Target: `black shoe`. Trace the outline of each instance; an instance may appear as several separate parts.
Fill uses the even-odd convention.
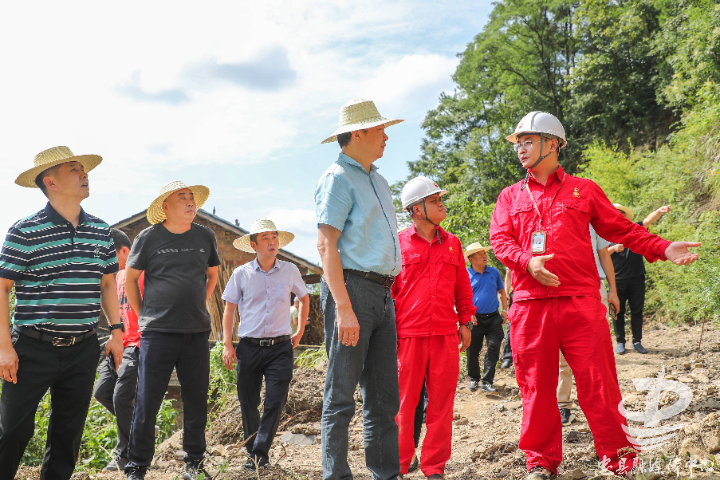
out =
[[[408,473],[411,473],[419,469],[419,458],[415,455],[414,455],[408,470]]]
[[[200,480],[201,478],[204,480],[212,480],[212,478],[208,472],[204,468],[204,458],[199,460],[193,460],[185,462],[185,469],[182,475],[182,480]]]
[[[503,360],[500,366],[501,369],[505,369],[510,368],[513,366],[513,361],[508,359],[504,360]]]
[[[539,467],[535,467],[528,471],[529,475],[525,477],[525,480],[548,480],[556,478],[552,473],[548,474],[544,472],[548,471],[542,467],[537,466]]]
[[[571,413],[571,410],[567,408],[559,408],[561,417],[562,425],[569,425],[575,419],[575,415]]]
[[[618,342],[615,349],[615,353],[620,354],[624,354],[626,351],[624,342]]]
[[[102,472],[107,472],[124,471],[125,468],[128,462],[128,459],[120,457],[117,457],[112,460],[103,468]]]
[[[127,480],[144,480],[147,471],[147,467],[137,466],[136,467],[126,468],[125,471]]]
[[[254,471],[258,468],[263,469],[268,469],[268,460],[260,458],[254,459],[249,457],[247,461],[242,467],[250,471]]]
[[[478,385],[478,381],[476,380],[471,379],[468,386],[469,390],[474,391],[477,389]]]
[[[488,393],[492,393],[497,392],[497,388],[496,390],[491,384],[483,382],[480,387],[480,390]]]
[[[634,344],[633,342],[633,347],[638,353],[642,354],[646,354],[648,353],[647,349],[646,349],[642,346],[641,342],[635,342]]]

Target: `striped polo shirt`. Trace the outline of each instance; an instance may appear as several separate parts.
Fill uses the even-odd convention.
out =
[[[66,337],[79,335],[96,328],[100,311],[101,279],[104,274],[111,274],[118,271],[118,265],[109,225],[100,219],[81,211],[77,228],[55,211],[49,202],[44,209],[31,216],[16,222],[9,230],[0,253],[0,277],[15,281],[16,301],[13,325],[28,326],[53,336]]]

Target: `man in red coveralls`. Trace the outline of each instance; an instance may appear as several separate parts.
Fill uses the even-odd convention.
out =
[[[698,256],[688,251],[688,247],[698,247],[699,243],[666,241],[624,218],[611,204],[602,190],[594,182],[566,174],[558,164],[558,150],[566,145],[564,129],[556,117],[544,112],[532,112],[522,119],[508,140],[513,143],[523,166],[529,171],[524,180],[504,189],[499,196],[491,221],[490,238],[496,257],[513,271],[514,302],[509,314],[513,326],[511,338],[516,375],[523,399],[523,419],[519,446],[526,454],[527,480],[544,480],[555,474],[562,459],[562,428],[556,401],[558,350],[562,351],[575,376],[578,400],[594,437],[596,452],[605,466],[618,475],[624,475],[637,464],[637,453],[623,431],[626,421],[617,409],[621,399],[608,325],[599,295],[599,282],[587,224],[592,224],[598,235],[613,242],[622,243],[651,262],[667,259],[680,266],[695,262]]]
[[[442,229],[439,224],[447,216],[440,196],[448,192],[428,178],[421,176],[410,180],[404,187],[401,195],[402,205],[413,219],[413,225],[399,234],[402,257],[402,271],[396,278],[392,291],[396,309],[398,366],[400,406],[396,420],[399,431],[400,472],[407,475],[415,449],[413,434],[415,412],[425,378],[428,397],[426,416],[427,431],[422,450],[420,463],[423,474],[429,479],[442,479],[446,463],[451,455],[452,424],[454,399],[459,371],[458,335],[462,345],[461,352],[471,344],[472,315],[476,312],[471,299],[473,295],[465,265],[462,246],[458,238]]]

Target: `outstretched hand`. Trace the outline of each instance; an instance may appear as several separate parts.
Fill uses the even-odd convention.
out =
[[[545,268],[545,262],[553,258],[554,257],[554,253],[552,254],[533,257],[528,264],[527,271],[539,282],[543,285],[553,287],[557,287],[560,285],[559,278],[554,274]]]
[[[701,243],[697,242],[672,242],[667,248],[664,253],[666,259],[677,265],[688,265],[696,261],[698,257],[698,254],[691,253],[687,248],[693,248],[701,246]]]

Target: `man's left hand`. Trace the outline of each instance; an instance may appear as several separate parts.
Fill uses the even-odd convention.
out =
[[[615,312],[618,312],[620,309],[620,305],[619,298],[615,292],[610,292],[608,297],[608,301],[609,305],[611,305],[615,307]]]
[[[701,243],[697,242],[672,242],[667,248],[664,253],[666,259],[671,261],[677,265],[688,265],[696,261],[699,255],[689,252],[688,248],[693,248],[701,246]]]
[[[293,334],[291,338],[292,346],[293,349],[297,347],[299,344],[302,337],[302,333],[298,330],[295,334]]]
[[[459,340],[462,346],[461,345],[460,353],[464,352],[469,346],[471,342],[471,332],[466,326],[463,325],[459,327],[458,336],[459,334]]]
[[[507,313],[508,312],[504,311],[500,314],[503,320],[503,325],[507,323],[508,322],[508,318]]]
[[[118,371],[118,370],[123,358],[123,347],[122,332],[119,330],[112,330],[110,338],[106,344],[105,349],[105,357],[108,358],[110,353],[112,353],[115,365],[115,370]]]

